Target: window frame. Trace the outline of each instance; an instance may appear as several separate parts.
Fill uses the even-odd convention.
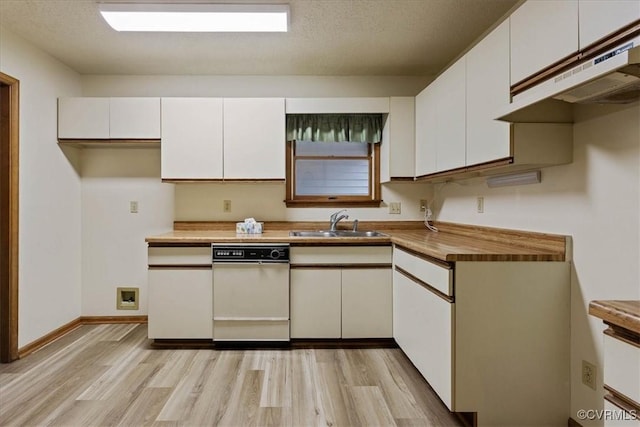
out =
[[[381,202],[380,163],[380,143],[368,143],[368,157],[317,156],[296,156],[295,149],[295,141],[287,141],[286,152],[286,197],[285,202],[287,207],[379,207]],[[347,196],[306,195],[302,196],[295,195],[295,166],[298,159],[305,160],[309,159],[320,160],[366,159],[369,161],[369,194],[358,196],[351,195]]]

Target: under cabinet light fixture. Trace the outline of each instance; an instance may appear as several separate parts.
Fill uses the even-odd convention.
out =
[[[514,173],[496,176],[492,176],[487,178],[486,183],[488,187],[492,188],[506,186],[510,186],[530,184],[539,183],[541,182],[541,173],[538,169],[537,171],[532,171],[520,173]]]
[[[99,3],[99,11],[108,24],[117,31],[159,32],[287,32],[289,20],[289,4],[258,5],[252,4],[160,4],[138,3]]]

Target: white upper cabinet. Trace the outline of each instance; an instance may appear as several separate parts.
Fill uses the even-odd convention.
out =
[[[443,171],[463,167],[466,163],[466,97],[465,58],[463,57],[446,70],[436,81],[435,91],[437,100],[436,113],[436,150],[437,154],[436,161],[437,171]]]
[[[579,0],[579,38],[580,50],[640,18],[640,1],[636,0]]]
[[[419,93],[415,99],[415,176],[419,176],[436,173],[436,102],[433,83]]]
[[[151,97],[147,98],[136,98],[124,97],[120,98],[94,97],[79,97],[75,98],[60,98],[58,102],[58,139],[67,139],[100,140],[117,139],[124,140],[147,139],[156,140],[160,138],[160,99]]]
[[[455,63],[419,94],[416,96],[415,115],[415,169],[416,177],[449,170],[465,166],[466,158],[466,103],[465,58],[463,57]]]
[[[578,0],[529,0],[511,14],[510,19],[511,23],[510,28],[511,47],[510,51],[511,65],[511,85],[517,83],[560,60],[578,51]]]
[[[394,178],[413,178],[415,174],[415,97],[391,97],[389,100],[389,112],[383,132],[383,140],[380,148],[381,154],[381,182],[387,182]]]
[[[466,54],[466,104],[467,108],[466,123],[466,165],[473,165],[503,158],[510,156],[510,145],[509,124],[505,122],[494,120],[500,110],[506,108],[510,102],[509,89],[509,20],[506,20]]]
[[[110,139],[159,139],[161,135],[160,115],[160,98],[128,98],[110,98],[109,103],[109,117]]]
[[[223,179],[223,98],[162,98],[161,174],[163,179]]]
[[[58,139],[110,139],[109,106],[109,98],[77,97],[79,98],[59,98],[58,103]]]
[[[285,151],[286,147],[285,122],[285,103],[284,98],[224,98],[224,179],[285,179]]]

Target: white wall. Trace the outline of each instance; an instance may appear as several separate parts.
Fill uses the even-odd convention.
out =
[[[564,234],[573,237],[571,340],[571,416],[577,419],[576,412],[580,409],[602,409],[603,323],[587,314],[588,302],[595,299],[640,299],[640,106],[637,102],[623,106],[577,106],[575,111],[574,138],[574,160],[572,164],[542,169],[542,184],[496,189],[488,189],[481,178],[458,184],[446,184],[438,194],[437,220]],[[581,363],[583,359],[597,364],[598,393],[581,384]],[[476,213],[476,196],[484,196],[484,214]],[[579,420],[584,425],[601,425],[602,421]]]
[[[175,195],[175,219],[185,221],[208,220],[231,221],[241,221],[245,218],[252,217],[259,221],[328,221],[331,214],[340,208],[287,208],[284,202],[285,196],[285,185],[281,183],[251,183],[204,184],[176,184]],[[371,220],[381,221],[422,220],[425,214],[419,211],[419,200],[431,198],[431,185],[418,183],[397,183],[383,184],[382,191],[383,205],[378,208],[348,208],[349,220],[357,219],[362,221]],[[389,202],[401,202],[401,214],[388,214],[388,206]],[[230,213],[223,212],[223,200],[231,200],[232,208]]]
[[[160,179],[160,150],[156,148],[95,148],[83,150],[81,160],[82,186],[82,276],[83,281],[82,304],[82,316],[138,315],[147,313],[147,247],[145,241],[146,236],[160,234],[171,230],[173,225],[173,184],[162,183]],[[139,310],[116,310],[117,287],[139,287]],[[130,213],[130,201],[138,201],[138,213]]]
[[[80,316],[81,275],[80,202],[80,180],[74,168],[77,153],[73,150],[63,151],[57,146],[57,97],[62,96],[78,96],[81,92],[79,76],[69,68],[6,29],[0,27],[0,70],[20,81],[20,137],[19,248],[19,330],[18,346],[22,347]]]

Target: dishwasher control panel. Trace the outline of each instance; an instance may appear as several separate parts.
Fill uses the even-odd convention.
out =
[[[234,262],[245,263],[266,262],[289,263],[289,245],[285,244],[212,244],[212,260],[214,264],[217,262]]]

